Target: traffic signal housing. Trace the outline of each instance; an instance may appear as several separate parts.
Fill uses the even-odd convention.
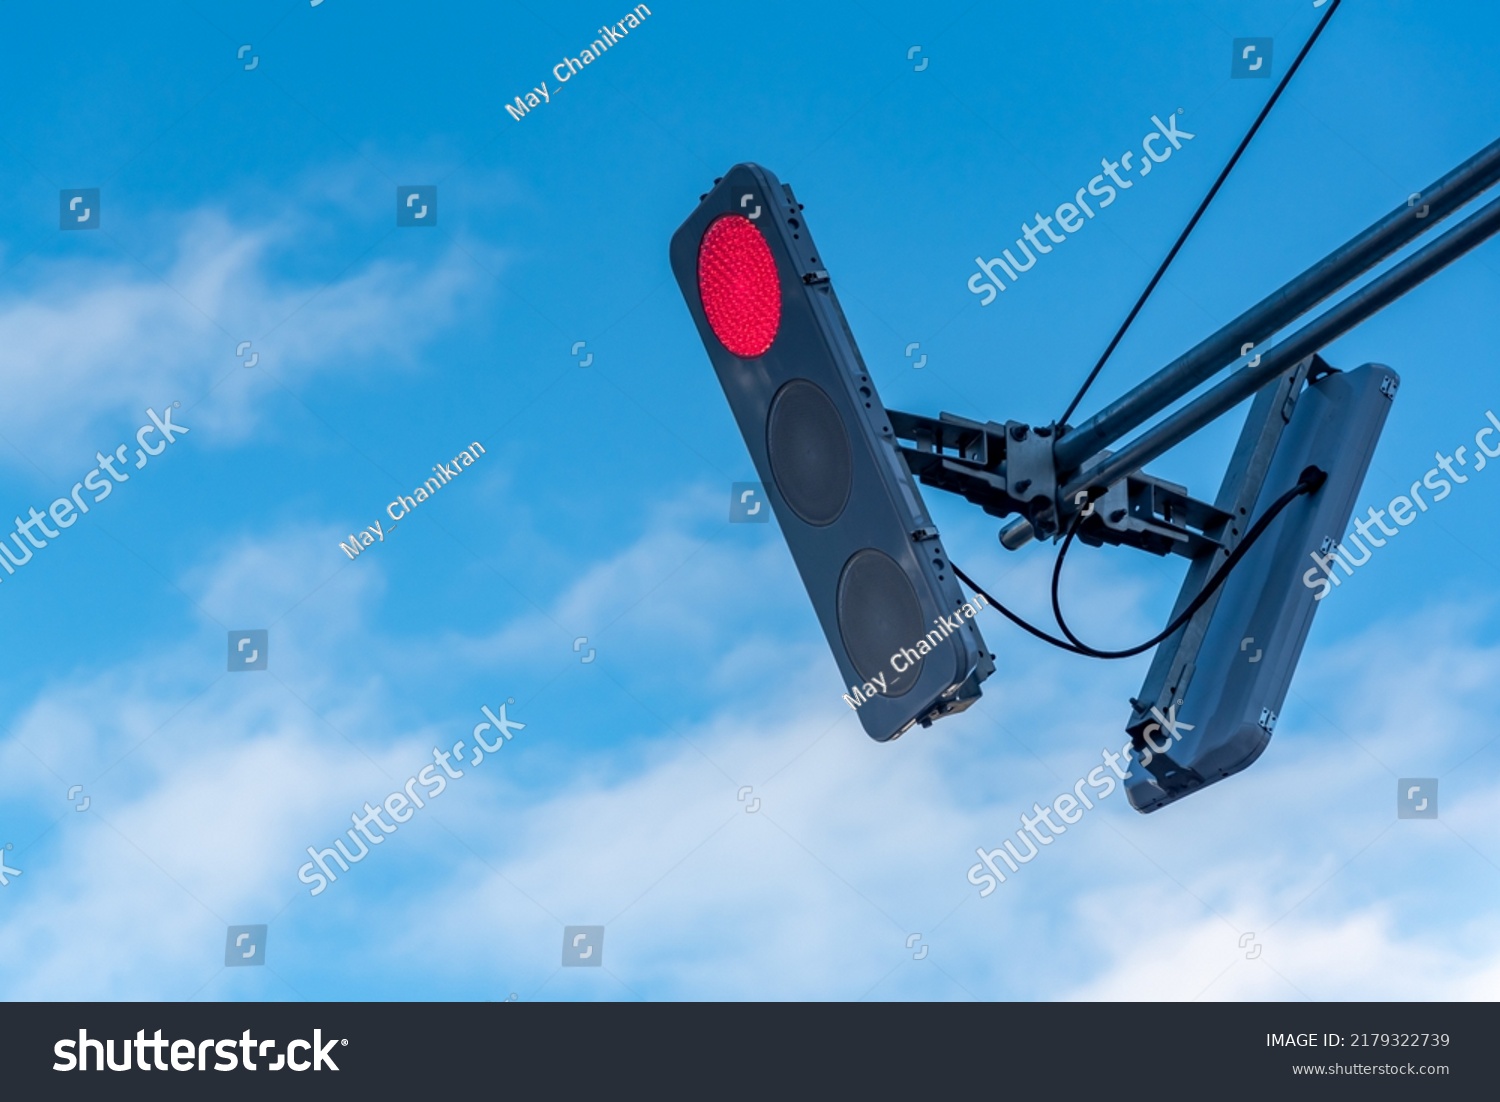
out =
[[[672,237],[670,255],[673,270],[829,644],[865,731],[880,742],[970,706],[994,666],[903,456],[792,191],[761,166],[740,163],[722,178]]]
[[[1321,488],[1292,502],[1228,576],[1203,632],[1178,632],[1160,651],[1128,730],[1133,737],[1132,764],[1124,785],[1129,801],[1137,811],[1150,812],[1249,767],[1270,741],[1319,603],[1350,568],[1337,558],[1357,498],[1399,384],[1398,374],[1384,365],[1369,364],[1345,373],[1318,363],[1323,373],[1303,389],[1269,459],[1256,503],[1242,524],[1257,517],[1311,466],[1328,473]],[[1189,575],[1179,605],[1197,593],[1202,572]],[[1280,400],[1266,412],[1279,418]]]

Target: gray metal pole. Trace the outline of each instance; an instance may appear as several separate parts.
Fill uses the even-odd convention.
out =
[[[1306,356],[1321,349],[1492,236],[1500,232],[1500,199],[1496,199],[1424,248],[1418,251],[1261,355],[1257,367],[1244,367],[1115,453],[1097,467],[1076,477],[1059,495],[1059,501],[1070,502],[1078,492],[1093,486],[1108,486],[1143,466],[1239,403]]]
[[[1318,304],[1500,180],[1500,141],[1496,141],[1423,191],[1419,197],[1398,208],[1165,367],[1149,379],[1058,440],[1054,452],[1059,472],[1072,471],[1101,449],[1143,423],[1240,357],[1243,344],[1262,341]]]

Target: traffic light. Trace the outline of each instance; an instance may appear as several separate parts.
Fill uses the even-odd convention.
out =
[[[673,269],[849,692],[845,695],[871,737],[884,742],[913,726],[969,707],[994,667],[907,465],[792,192],[761,166],[741,163],[723,177],[672,237],[670,255]]]
[[[1319,601],[1332,589],[1324,573],[1350,572],[1336,556],[1399,382],[1395,371],[1372,363],[1349,372],[1330,371],[1304,388],[1266,466],[1256,507],[1245,511],[1251,522],[1312,466],[1328,474],[1321,488],[1292,502],[1230,574],[1202,632],[1179,632],[1159,656],[1129,729],[1135,744],[1125,787],[1131,805],[1147,813],[1248,767],[1259,757],[1271,738]],[[1183,597],[1196,593],[1200,580],[1190,573]],[[1267,413],[1280,417],[1279,400]]]

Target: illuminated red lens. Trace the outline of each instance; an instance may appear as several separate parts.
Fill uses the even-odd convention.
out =
[[[779,326],[781,303],[779,277],[773,255],[762,233],[751,221],[739,215],[728,215],[713,221],[700,243],[698,277],[701,302],[713,332],[728,351],[741,358],[755,358],[765,353],[774,341]]]

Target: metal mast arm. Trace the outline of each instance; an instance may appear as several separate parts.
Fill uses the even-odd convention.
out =
[[[1427,231],[1431,227],[1500,180],[1500,144],[1498,140],[1343,245],[1081,425],[1063,432],[1056,444],[1055,453],[1059,473],[1073,471],[1101,449],[1142,424],[1240,357],[1242,346],[1264,340]]]

